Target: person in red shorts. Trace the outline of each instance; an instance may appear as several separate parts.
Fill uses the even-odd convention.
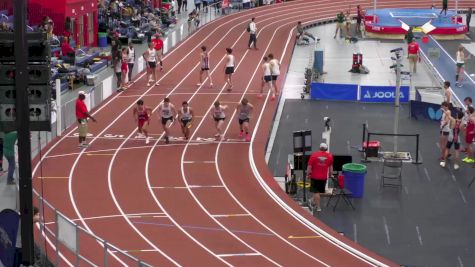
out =
[[[144,106],[144,101],[140,99],[140,100],[137,101],[137,104],[133,111],[134,118],[135,120],[138,124],[138,129],[139,137],[145,137],[145,143],[148,144],[150,140],[149,139],[147,128],[150,122],[151,112],[152,114],[152,109],[146,106]]]
[[[321,143],[319,151],[313,153],[310,157],[307,168],[307,175],[311,182],[310,190],[313,194],[313,199],[309,199],[309,205],[311,209],[316,205],[318,213],[321,211],[320,198],[320,194],[325,192],[326,182],[329,176],[333,171],[333,157],[331,153],[327,152],[328,148],[327,143]]]
[[[163,45],[164,45],[162,40],[160,39],[160,35],[158,34],[156,34],[154,39],[152,39],[152,43],[154,44],[154,47],[157,52],[157,59],[160,65],[160,70],[163,71],[163,65],[162,61],[163,53]]]
[[[416,42],[414,38],[408,45],[408,57],[410,65],[410,71],[415,74],[417,69],[417,63],[419,59],[419,46],[417,42]]]

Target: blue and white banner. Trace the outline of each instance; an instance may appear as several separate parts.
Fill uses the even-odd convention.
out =
[[[371,102],[380,103],[395,102],[395,86],[360,86],[360,102]],[[405,103],[409,102],[409,86],[400,86],[400,102]]]
[[[13,266],[15,257],[16,242],[20,218],[18,213],[10,209],[6,209],[0,212],[0,259],[1,263],[5,266]]]
[[[358,97],[358,85],[352,84],[342,84],[320,83],[311,83],[311,99],[337,100],[357,101]]]

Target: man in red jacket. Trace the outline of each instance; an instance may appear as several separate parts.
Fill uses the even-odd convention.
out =
[[[76,116],[78,124],[79,134],[79,147],[83,148],[87,146],[86,139],[88,131],[87,120],[89,118],[94,122],[96,122],[95,118],[89,113],[86,105],[84,102],[85,98],[85,93],[84,91],[80,91],[78,95],[78,98],[76,102]]]
[[[319,151],[313,153],[310,157],[308,164],[307,171],[307,175],[311,182],[310,190],[313,194],[313,199],[309,199],[309,205],[312,210],[315,204],[317,208],[317,211],[321,211],[320,198],[320,194],[325,192],[326,183],[329,176],[333,171],[333,157],[331,153],[327,152],[328,148],[327,143],[321,143]]]

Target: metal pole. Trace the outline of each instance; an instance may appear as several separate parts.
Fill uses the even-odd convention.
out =
[[[419,162],[419,134],[416,134],[416,162],[414,163],[418,164]]]
[[[15,75],[16,103],[16,118],[18,137],[19,171],[19,185],[20,203],[21,225],[22,253],[22,264],[28,266],[34,264],[33,216],[32,193],[32,181],[31,176],[32,172],[31,163],[31,152],[29,106],[28,97],[28,74],[27,70],[28,58],[28,49],[26,35],[26,20],[27,0],[14,0],[14,19],[15,65],[16,71]]]
[[[80,263],[80,230],[77,224],[75,225],[76,229],[76,261],[76,265],[74,266],[81,266],[79,265]]]
[[[400,92],[401,72],[401,67],[402,55],[397,55],[400,52],[396,52],[396,64],[397,64],[396,69],[396,78],[395,107],[394,128],[394,135],[395,133],[394,140],[394,155],[395,157],[398,150],[398,135],[397,137],[398,131],[399,118],[400,102]]]
[[[364,149],[365,140],[366,132],[366,125],[367,124],[363,123],[363,130],[362,141],[362,145],[361,150],[363,153]]]
[[[55,219],[56,227],[55,236],[56,260],[56,266],[60,266],[59,246],[59,241],[58,237],[59,235],[58,218],[58,212],[55,208]],[[46,236],[46,233],[45,234]],[[46,249],[45,250],[46,252]]]
[[[303,171],[303,203],[305,203],[307,202],[306,193],[306,177],[307,173],[306,168],[307,170],[307,165],[305,151],[305,147],[304,132],[302,131],[300,131],[301,139],[302,157],[303,163],[302,161]]]
[[[57,104],[56,111],[56,128],[57,136],[61,136],[62,132],[62,110],[61,91],[61,83],[60,79],[56,79],[56,106]]]

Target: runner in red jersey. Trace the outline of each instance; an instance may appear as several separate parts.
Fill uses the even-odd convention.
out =
[[[142,100],[138,100],[136,106],[133,111],[135,121],[138,123],[138,129],[139,137],[145,137],[145,143],[148,144],[150,140],[149,139],[147,128],[150,122],[151,112],[152,114],[152,109],[146,106],[144,106],[144,101]]]

